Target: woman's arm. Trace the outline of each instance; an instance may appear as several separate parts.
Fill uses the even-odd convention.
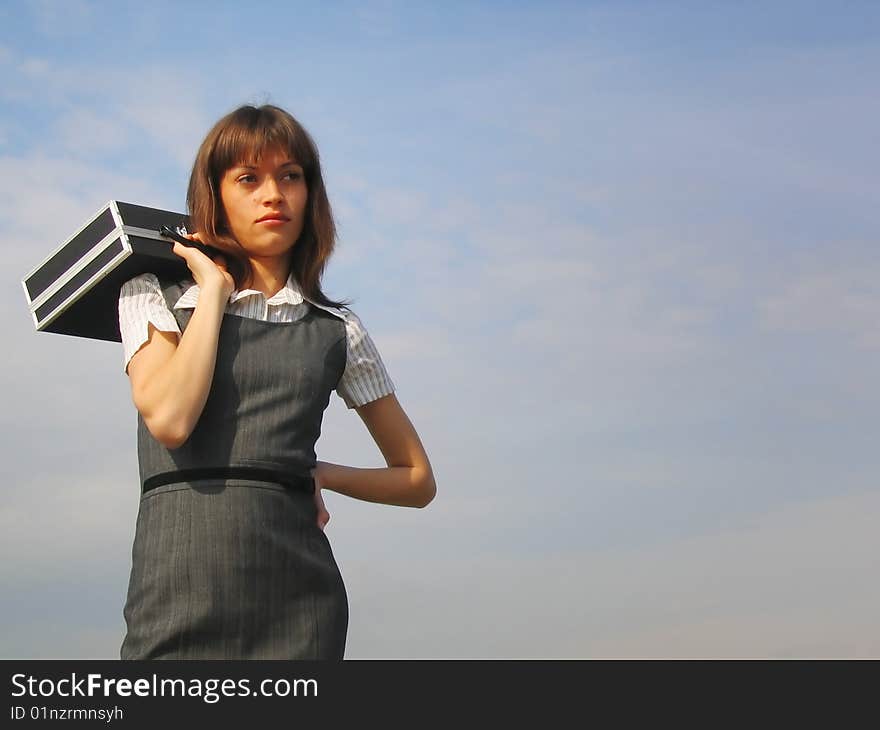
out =
[[[179,341],[176,333],[160,332],[150,325],[148,342],[130,359],[128,369],[132,390],[132,398],[148,429],[156,439],[169,448],[178,448],[188,439],[204,408],[213,377],[220,326],[227,301],[234,283],[221,261],[216,264],[199,251],[174,243],[174,252],[184,258],[200,288],[197,306]]]
[[[400,506],[423,507],[430,503],[436,494],[436,486],[429,460],[416,431],[393,393],[356,408],[358,414],[364,422],[386,460],[387,468],[359,468],[319,462],[314,471],[317,487],[327,489],[362,500]]]

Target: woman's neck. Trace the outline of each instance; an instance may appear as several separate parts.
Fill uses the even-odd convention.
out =
[[[249,280],[244,284],[243,288],[256,290],[261,292],[269,299],[286,285],[289,274],[289,260],[276,260],[268,261],[250,259],[252,274]]]

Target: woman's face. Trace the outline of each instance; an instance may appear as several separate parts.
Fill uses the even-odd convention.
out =
[[[220,181],[220,194],[230,232],[252,259],[287,257],[303,229],[308,192],[302,169],[283,149],[270,149],[265,151],[261,159],[257,161],[244,162],[227,170]]]

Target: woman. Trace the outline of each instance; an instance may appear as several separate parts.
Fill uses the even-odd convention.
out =
[[[417,433],[399,403],[378,352],[357,316],[342,303],[330,300],[321,292],[320,278],[334,245],[335,231],[314,142],[294,118],[276,106],[241,107],[217,122],[200,147],[191,175],[187,198],[194,240],[220,250],[215,258],[176,242],[172,250],[186,262],[193,280],[164,281],[151,274],[133,278],[120,290],[120,325],[134,402],[139,414],[138,449],[142,487],[125,615],[127,632],[121,648],[121,658],[219,658],[342,659],[347,631],[348,605],[344,585],[323,529],[329,518],[321,496],[322,488],[372,502],[423,508],[437,491],[431,467]],[[388,464],[386,469],[362,469],[316,461],[314,447],[333,388],[363,420]]]

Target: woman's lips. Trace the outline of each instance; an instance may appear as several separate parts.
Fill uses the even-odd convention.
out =
[[[281,216],[276,217],[265,217],[258,220],[257,223],[268,226],[278,226],[287,223],[291,219]]]

